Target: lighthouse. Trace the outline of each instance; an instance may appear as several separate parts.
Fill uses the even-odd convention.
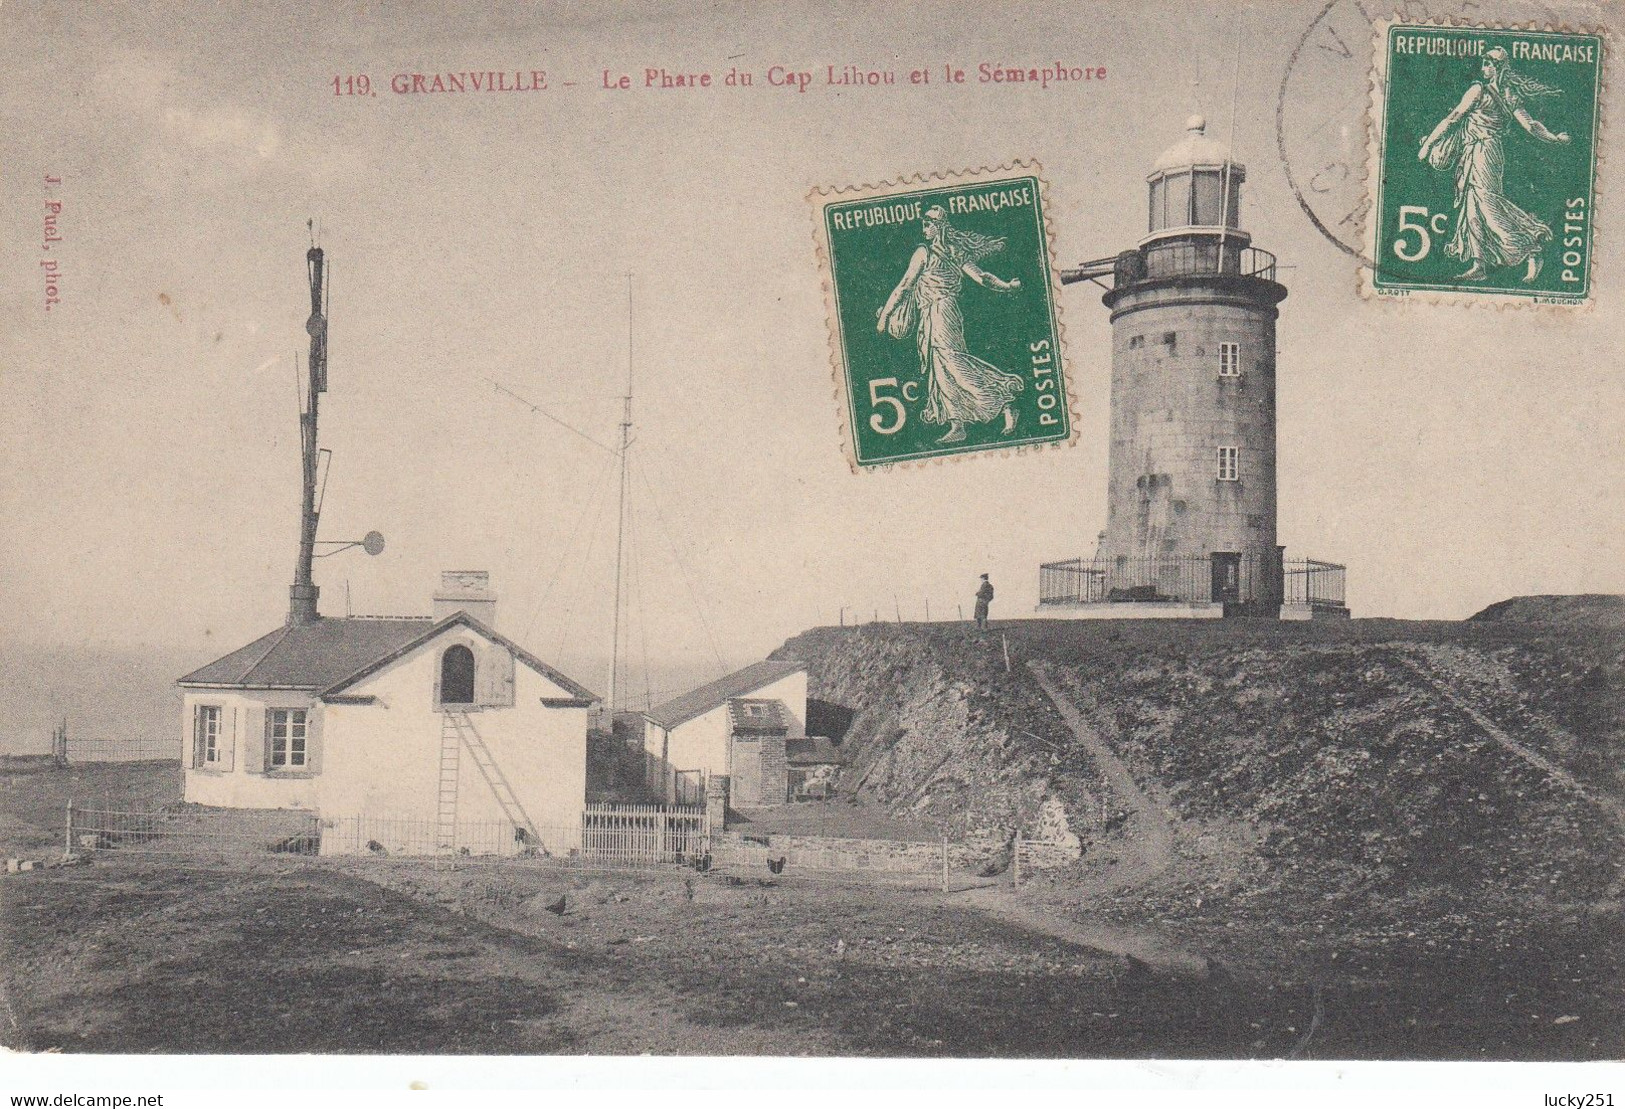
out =
[[[1288,561],[1277,537],[1276,323],[1288,290],[1277,279],[1275,255],[1255,246],[1239,215],[1247,171],[1194,115],[1182,137],[1157,157],[1147,177],[1147,232],[1135,247],[1062,273],[1063,283],[1090,281],[1102,287],[1112,326],[1108,513],[1094,555],[1042,567],[1039,615],[1174,617],[1348,615],[1343,605],[1343,566],[1311,560]]]

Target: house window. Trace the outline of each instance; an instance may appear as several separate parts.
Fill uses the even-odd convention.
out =
[[[1220,359],[1219,376],[1224,377],[1240,377],[1239,342],[1220,342]]]
[[[221,706],[199,705],[195,707],[194,730],[195,751],[194,766],[214,768],[221,762]]]
[[[269,750],[267,764],[272,769],[304,769],[308,764],[307,731],[307,711],[303,709],[273,709],[268,712]]]
[[[1217,479],[1221,481],[1234,481],[1239,480],[1239,448],[1234,446],[1220,446],[1217,450]]]
[[[466,646],[459,644],[450,647],[444,652],[441,662],[440,699],[441,704],[470,705],[474,703],[475,661],[472,651]]]

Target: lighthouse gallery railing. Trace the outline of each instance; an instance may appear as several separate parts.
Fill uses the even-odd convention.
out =
[[[1277,258],[1269,251],[1233,243],[1222,245],[1217,241],[1181,241],[1152,243],[1118,255],[1114,269],[1114,282],[1119,287],[1140,281],[1192,276],[1221,275],[1259,278],[1274,281],[1276,272]]]

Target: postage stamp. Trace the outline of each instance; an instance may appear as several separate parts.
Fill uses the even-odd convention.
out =
[[[818,253],[826,292],[835,377],[841,394],[848,459],[855,470],[953,455],[1064,443],[1073,435],[1044,183],[1036,163],[1021,162],[983,171],[946,174],[853,189],[816,190],[808,196],[815,208]]]
[[[1605,42],[1600,34],[1481,26],[1444,26],[1395,22],[1379,25],[1372,93],[1372,160],[1368,186],[1376,191],[1367,221],[1369,269],[1363,269],[1362,288],[1370,295],[1577,305],[1590,300],[1600,86]]]

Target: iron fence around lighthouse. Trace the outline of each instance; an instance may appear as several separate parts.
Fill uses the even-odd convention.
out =
[[[1339,607],[1345,605],[1346,566],[1310,559],[1288,561],[1285,565],[1284,586],[1284,603]]]
[[[1284,560],[1257,555],[1232,557],[1220,564],[1220,573],[1215,573],[1215,556],[1155,556],[1086,559],[1078,558],[1043,564],[1040,568],[1040,605],[1077,605],[1122,602],[1163,602],[1210,603],[1225,601],[1254,604],[1302,604],[1337,607],[1344,605],[1345,566],[1311,559]],[[1226,571],[1235,575],[1223,581]]]

